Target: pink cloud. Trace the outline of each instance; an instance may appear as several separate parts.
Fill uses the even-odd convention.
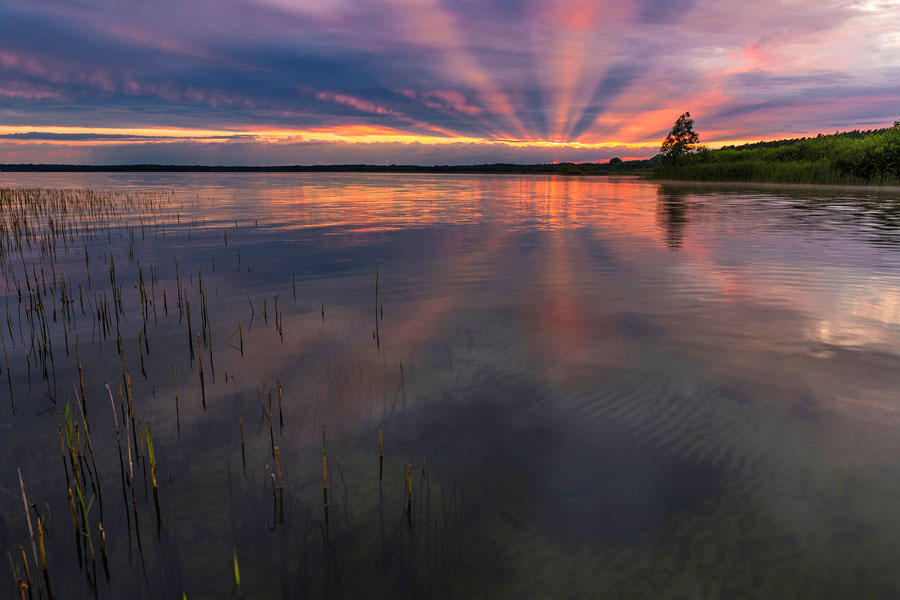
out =
[[[378,105],[372,102],[344,94],[329,92],[318,92],[315,97],[321,100],[333,102],[351,107],[362,112],[399,117],[404,117],[404,115],[390,108]]]
[[[437,110],[451,110],[461,113],[474,116],[482,114],[485,111],[480,107],[470,104],[465,95],[458,91],[454,90],[434,90],[417,92],[412,90],[404,89],[406,90],[397,90],[400,94],[410,99],[420,101],[427,107]]]
[[[60,100],[65,98],[63,93],[44,86],[35,86],[24,82],[16,81],[9,81],[0,85],[0,97],[15,98],[19,98],[31,100],[43,100],[47,99]]]

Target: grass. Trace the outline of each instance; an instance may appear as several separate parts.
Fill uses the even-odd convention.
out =
[[[890,128],[867,131],[855,131],[805,138],[756,143],[704,151],[665,162],[653,171],[651,177],[655,179],[711,181],[769,182],[811,184],[874,185],[900,185],[900,121]]]
[[[233,423],[234,411],[239,425],[241,474],[250,482],[265,469],[270,473],[277,512],[269,531],[307,529],[302,536],[306,545],[317,536],[298,507],[306,489],[290,471],[298,450],[291,437],[291,411],[304,391],[288,394],[275,374],[273,390],[258,378],[268,436],[245,432],[242,405],[226,402],[232,392],[216,379],[216,362],[225,367],[225,385],[245,359],[243,322],[238,318],[233,354],[214,354],[214,331],[232,318],[212,315],[221,279],[206,280],[200,267],[186,277],[176,261],[161,261],[155,251],[160,246],[190,247],[195,239],[214,240],[223,256],[230,257],[241,233],[236,219],[232,236],[186,211],[170,193],[2,188],[0,192],[0,268],[6,304],[0,331],[2,387],[9,390],[9,427],[17,432],[32,466],[21,470],[20,482],[25,511],[17,561],[10,560],[16,596],[52,599],[50,580],[75,594],[85,586],[91,596],[108,597],[112,590],[161,589],[146,574],[164,556],[171,574],[185,568],[192,559],[178,557],[179,510],[191,516],[187,531],[203,530],[210,522],[205,512],[221,493],[206,471],[185,487],[197,496],[193,507],[179,508],[169,451],[177,444],[184,462],[198,461],[207,448],[194,437],[207,420]],[[327,463],[323,424],[321,473],[322,489],[316,517],[325,532],[321,557],[308,553],[285,568],[307,571],[324,564],[326,586],[339,586],[342,568],[351,559],[366,565],[376,556],[409,555],[407,570],[420,559],[396,547],[404,541],[385,537],[377,519],[370,519],[372,538],[382,540],[367,556],[357,556],[348,538],[351,502],[340,458],[341,438],[332,439]],[[405,486],[397,485],[387,504],[382,489],[384,450],[379,429],[379,474],[369,465],[371,484],[353,502],[372,511],[379,505],[383,516],[427,530],[431,522],[415,506],[416,495],[407,472]],[[263,299],[263,331],[284,341],[287,325],[280,293],[273,293],[273,322],[268,322],[268,298]],[[251,300],[247,358],[259,349]],[[41,481],[39,502],[29,502],[24,490],[29,477]],[[241,593],[236,551],[257,541],[235,536],[235,589]],[[157,393],[170,385],[174,399],[174,419]],[[296,269],[281,280],[297,304]],[[152,505],[156,518],[156,539],[141,534],[152,526],[145,516]],[[96,415],[108,395],[114,422]],[[211,456],[211,464],[227,469],[232,454]],[[50,452],[44,446],[48,412],[53,418]],[[56,460],[56,434],[63,470],[51,469],[46,457]],[[192,435],[181,436],[183,404],[191,413],[185,424]],[[45,532],[54,511],[67,516]],[[253,267],[240,265],[240,248],[236,248],[238,275]],[[140,372],[132,381],[130,364],[140,363]],[[376,329],[382,304],[376,292]],[[215,265],[215,255],[194,263]],[[119,482],[102,474],[119,470]],[[47,401],[59,409],[40,412]],[[254,548],[251,553],[264,554],[270,548]],[[118,377],[118,404],[112,387]],[[250,486],[247,512],[254,504]],[[168,296],[173,298],[173,312],[168,311]],[[191,541],[191,548],[210,549]]]

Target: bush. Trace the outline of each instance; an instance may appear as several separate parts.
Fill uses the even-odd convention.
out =
[[[900,184],[900,121],[890,128],[868,131],[855,131],[790,140],[782,140],[728,147],[683,157],[679,163],[663,165],[654,172],[655,177],[669,179],[764,181],[803,183]]]

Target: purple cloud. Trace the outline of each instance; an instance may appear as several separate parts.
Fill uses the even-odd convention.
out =
[[[690,109],[703,136],[713,143],[889,124],[900,115],[900,4],[897,0],[801,2],[789,4],[773,0],[738,5],[707,0],[618,2],[578,0],[374,0],[370,2],[291,0],[211,0],[120,4],[111,0],[8,0],[0,9],[0,134],[46,133],[85,135],[84,127],[96,134],[63,152],[65,139],[8,138],[4,156],[71,156],[73,160],[105,161],[110,140],[90,150],[88,144],[106,134],[131,136],[119,151],[194,163],[265,156],[264,163],[300,163],[286,138],[295,136],[327,142],[358,158],[336,162],[381,162],[379,143],[414,143],[400,162],[451,162],[460,148],[445,143],[458,138],[467,157],[519,161],[565,152],[594,161],[608,156],[599,145],[626,144],[640,157],[654,154],[654,145],[681,111]],[[155,144],[147,128],[218,131],[259,137],[239,152],[230,144]],[[576,142],[599,146],[562,151],[543,142]],[[392,156],[402,158],[405,153],[390,145]]]

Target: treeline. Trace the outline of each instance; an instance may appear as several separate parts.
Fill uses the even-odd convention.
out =
[[[184,173],[196,172],[229,173],[259,172],[274,173],[307,172],[344,173],[350,172],[387,173],[526,174],[595,175],[645,173],[659,165],[659,158],[651,159],[602,163],[516,164],[502,163],[475,165],[446,165],[432,166],[410,165],[378,165],[362,164],[326,165],[248,166],[170,165],[145,164],[115,165],[10,164],[0,164],[0,172],[167,172]]]
[[[900,120],[891,128],[863,131],[856,130],[814,137],[761,142],[736,146],[728,146],[715,150],[703,150],[695,154],[684,155],[662,163],[653,173],[653,178],[691,180],[883,185],[900,185]]]

